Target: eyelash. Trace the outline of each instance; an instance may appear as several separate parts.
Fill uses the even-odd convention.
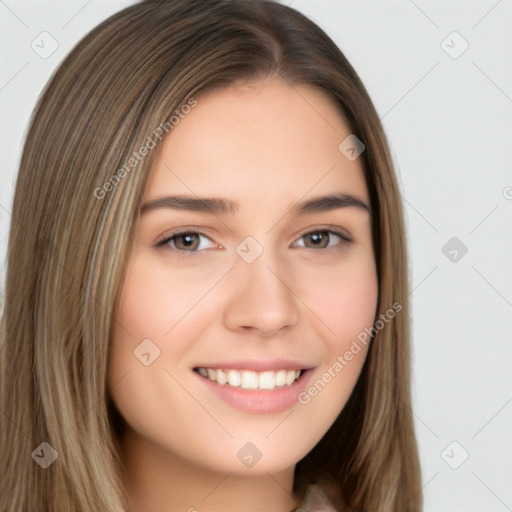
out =
[[[338,251],[342,249],[344,245],[352,243],[352,239],[345,233],[341,231],[325,228],[320,228],[306,232],[296,240],[300,240],[309,235],[321,233],[328,233],[330,237],[334,235],[341,239],[339,243],[331,247],[321,248],[303,247],[303,248],[315,251],[321,251],[325,252]],[[155,243],[155,247],[162,248],[166,246],[177,237],[185,235],[198,235],[211,241],[211,238],[201,232],[192,230],[183,230],[164,237]],[[193,250],[189,250],[179,249],[175,247],[169,247],[170,250],[182,253],[182,255],[200,252],[204,251],[204,249],[200,250],[197,249]],[[331,241],[329,238],[329,244]]]

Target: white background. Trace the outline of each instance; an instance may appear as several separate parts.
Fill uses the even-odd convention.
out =
[[[414,367],[414,410],[422,463],[426,512],[504,512],[512,509],[512,359],[510,337],[512,330],[512,175],[511,171],[512,141],[512,0],[459,1],[393,0],[293,0],[290,5],[311,17],[335,40],[362,78],[382,119],[397,167],[405,208],[411,259]],[[26,1],[0,0],[0,36],[2,48],[0,75],[1,138],[0,197],[0,291],[3,291],[6,246],[11,207],[11,198],[23,139],[38,95],[60,61],[83,35],[105,18],[133,2],[117,0]],[[44,60],[30,46],[46,30],[59,44],[55,52]],[[465,255],[455,246],[441,249],[454,236],[469,249]],[[470,45],[465,52],[453,59],[464,47],[464,40]]]

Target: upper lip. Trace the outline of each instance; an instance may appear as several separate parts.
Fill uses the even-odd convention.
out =
[[[313,367],[300,362],[288,359],[279,359],[261,360],[234,360],[216,361],[208,363],[204,363],[194,366],[194,368],[228,369],[251,371],[261,372],[266,371],[291,370],[305,370]]]

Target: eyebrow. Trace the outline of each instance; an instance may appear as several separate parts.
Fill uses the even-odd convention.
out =
[[[215,215],[230,214],[234,215],[239,210],[239,203],[229,199],[217,197],[194,197],[177,195],[179,196],[165,196],[145,203],[141,208],[141,213],[164,208],[189,211],[210,213]],[[370,207],[365,201],[352,195],[340,193],[316,197],[303,202],[296,203],[287,212],[302,215],[310,213],[326,212],[335,209],[347,207],[354,207],[358,209],[370,212]]]

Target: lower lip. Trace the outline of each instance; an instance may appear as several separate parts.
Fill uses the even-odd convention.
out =
[[[298,395],[305,389],[312,370],[304,370],[300,378],[291,385],[277,388],[270,390],[247,390],[239,387],[235,387],[227,385],[221,385],[202,376],[197,373],[198,378],[215,394],[225,402],[234,407],[245,412],[256,413],[275,413],[282,412],[290,408],[298,402]]]

